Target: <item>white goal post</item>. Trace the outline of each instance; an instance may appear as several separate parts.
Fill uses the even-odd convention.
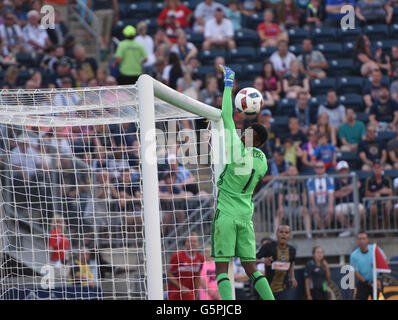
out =
[[[208,245],[210,224],[215,204],[217,179],[226,161],[225,157],[223,123],[220,110],[200,102],[174,90],[147,75],[141,75],[136,85],[108,87],[62,89],[14,90],[0,90],[0,265],[0,299],[32,298],[37,299],[83,299],[89,297],[89,290],[96,292],[95,297],[116,299],[128,298],[164,300],[167,260],[175,252],[184,248],[180,245],[192,230],[201,232],[201,249]],[[204,168],[210,175],[202,175],[200,166],[181,165],[185,171],[192,170],[197,191],[191,199],[187,197],[175,200],[174,195],[164,200],[170,205],[166,208],[161,206],[159,162],[169,144],[159,138],[158,127],[177,121],[177,128],[167,129],[174,134],[184,133],[183,120],[192,123],[202,118],[207,119],[207,138],[204,142],[205,156],[211,160]],[[102,280],[102,286],[71,293],[69,288],[52,292],[51,276],[63,287],[71,283],[76,261],[81,260],[86,243],[95,243],[95,259],[103,259],[98,264],[111,274],[109,279]],[[67,230],[75,260],[69,260],[67,269],[47,274],[47,263],[54,252],[48,241],[53,221],[63,217]],[[118,190],[125,171],[134,177],[139,190],[132,202],[134,218],[143,220],[143,231],[138,227],[129,233],[123,224],[131,212],[120,204],[126,202],[125,198],[115,199],[110,190]],[[114,140],[123,138],[124,124],[136,124],[136,132],[126,131],[125,137],[136,143],[133,147],[113,146]],[[136,161],[127,169],[123,167],[131,153]],[[188,147],[196,147],[200,142],[186,138]],[[185,220],[177,222],[174,211],[181,211]],[[162,221],[169,212],[176,223]],[[181,150],[184,143],[182,139],[173,146]],[[233,288],[233,269],[231,260],[229,271]],[[91,145],[92,141],[101,141],[101,147]],[[84,142],[73,148],[77,138]],[[116,125],[119,131],[110,131],[109,127]],[[210,192],[210,197],[205,196],[204,185]],[[80,178],[86,188],[81,193]],[[198,202],[192,206],[189,202],[193,198]],[[194,135],[200,131],[193,125]],[[40,165],[34,163],[41,159]]]

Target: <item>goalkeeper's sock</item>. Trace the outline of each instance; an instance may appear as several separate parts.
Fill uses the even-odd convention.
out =
[[[271,289],[267,280],[264,276],[260,271],[257,271],[250,275],[250,279],[251,279],[256,290],[263,300],[275,300]]]
[[[232,287],[227,273],[222,273],[218,275],[216,279],[217,279],[218,290],[221,298],[223,300],[233,300],[232,291]]]

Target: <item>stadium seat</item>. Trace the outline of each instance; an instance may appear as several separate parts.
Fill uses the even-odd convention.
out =
[[[372,172],[371,171],[367,171],[359,170],[355,172],[359,180],[366,180],[367,178],[372,176]]]
[[[25,84],[29,79],[31,75],[29,71],[27,70],[20,70],[18,75],[17,82],[17,86],[21,86],[21,87],[25,85]]]
[[[196,33],[187,33],[187,41],[192,42],[198,49],[199,51],[202,47],[202,44],[204,40],[204,36],[202,34]]]
[[[123,2],[118,4],[119,12],[119,18],[122,19],[129,18],[130,14],[129,12],[129,8],[131,4],[129,3],[123,3]]]
[[[195,74],[203,81],[205,80],[207,75],[210,74],[215,74],[214,66],[212,65],[202,65],[195,70]]]
[[[30,53],[24,53],[20,52],[16,54],[16,60],[19,66],[25,66],[26,68],[30,68],[35,67],[35,61]]]
[[[398,177],[398,170],[394,169],[390,170],[386,170],[384,171],[384,175],[390,177],[392,179],[394,179]]]
[[[347,77],[342,77],[337,79],[337,83],[336,83],[338,95],[350,93],[362,94],[363,87],[364,83],[364,79],[362,77],[350,76],[345,76]]]
[[[318,110],[319,105],[325,103],[326,99],[326,95],[317,95],[319,96],[314,96],[310,98],[309,103],[310,109],[311,111],[315,111],[315,109],[317,114],[317,108]]]
[[[254,80],[254,77],[258,75],[262,72],[263,67],[263,63],[247,63],[249,64],[244,64],[243,69],[243,71],[241,77],[244,80],[250,80],[250,79]]]
[[[195,8],[196,8],[198,4],[202,2],[202,0],[192,0],[188,1],[184,1],[181,3],[190,9],[193,10],[195,10]]]
[[[336,82],[335,78],[327,78],[323,79],[315,79],[310,81],[310,87],[311,95],[316,96],[324,94],[326,94],[329,89],[336,89]]]
[[[389,29],[387,25],[383,24],[377,24],[373,25],[368,25],[363,28],[363,32],[368,36],[371,41],[383,39],[388,39],[389,37]]]
[[[205,50],[200,53],[200,61],[204,64],[211,64],[213,63],[215,58],[219,56],[225,57],[226,55],[226,50],[220,49],[214,49],[212,50]]]
[[[357,26],[353,29],[345,29],[339,28],[337,37],[343,44],[347,42],[355,42],[355,41],[360,34],[362,34],[362,28]]]
[[[362,112],[356,112],[356,119],[363,122],[366,125],[369,121],[369,117],[368,113]]]
[[[253,85],[253,80],[244,80],[242,81],[238,81],[238,86],[239,90],[245,88],[254,86]]]
[[[297,57],[302,54],[303,50],[301,44],[296,44],[298,45],[289,45],[289,46],[288,50],[292,53]]]
[[[145,19],[146,25],[147,23],[147,29],[148,27],[147,33],[150,35],[154,35],[156,32],[158,28],[157,18],[153,17],[151,18]]]
[[[245,23],[245,27],[246,27],[253,30],[257,30],[257,25],[263,22],[264,22],[263,15],[264,14],[254,14],[252,15],[246,19]]]
[[[277,130],[284,129],[288,130],[288,116],[277,116],[273,117],[273,122],[272,124],[276,126],[279,129]]]
[[[328,60],[329,66],[329,68],[327,72],[329,76],[335,77],[340,76],[344,76],[349,75],[352,73],[353,69],[353,60],[351,59],[333,59],[329,61]]]
[[[229,50],[228,54],[226,58],[229,64],[230,63],[236,63],[252,61],[255,59],[256,55],[256,50],[252,47],[238,47],[235,49]]]
[[[345,57],[352,57],[354,49],[354,42],[344,42],[342,46],[342,52]]]
[[[341,43],[335,42],[325,42],[327,43],[322,43],[315,46],[316,50],[318,50],[322,52],[325,56],[327,60],[331,59],[335,59],[341,57],[343,52],[342,46]]]
[[[394,39],[388,39],[386,40],[378,40],[373,42],[374,47],[377,48],[382,48],[383,52],[386,54],[390,54],[391,49],[393,45],[397,46],[398,44],[398,40]]]
[[[153,7],[154,13],[157,16],[155,17],[159,16],[160,12],[164,9],[164,3],[163,1],[161,2],[155,2],[154,5],[154,9]]]
[[[244,65],[242,64],[230,64],[228,65],[233,71],[234,69],[234,71],[236,75],[236,77],[238,80],[241,79],[240,76],[243,72],[244,68]],[[251,80],[253,80],[252,78]]]
[[[289,40],[289,44],[296,45],[301,45],[303,39],[311,37],[311,33],[308,30],[304,29],[296,28],[298,29],[290,29],[288,30]]]
[[[276,109],[276,114],[285,116],[290,114],[294,109],[296,102],[296,100],[294,99],[290,99],[284,98],[279,101],[279,102]]]
[[[256,61],[261,62],[259,61],[263,62],[269,58],[277,49],[276,47],[260,47],[259,49],[258,47]]]
[[[397,39],[398,37],[398,20],[397,23],[395,23],[391,25],[390,26],[389,32],[390,36],[390,38],[395,39]]]
[[[137,3],[133,3],[129,6],[128,10],[128,14],[129,16],[133,16],[135,18],[144,18],[151,17],[156,15],[156,9],[153,3],[151,2],[141,2]]]
[[[376,138],[377,140],[381,140],[386,142],[394,138],[395,136],[395,132],[393,131],[379,131]]]
[[[345,106],[347,108],[352,108],[356,111],[362,111],[363,109],[363,100],[362,95],[353,93],[346,93],[348,94],[340,95],[338,96],[339,102]]]
[[[351,170],[356,170],[360,169],[361,163],[356,152],[339,152],[338,155],[337,160],[340,161],[347,161],[349,164]]]
[[[253,30],[248,29],[244,29],[236,32],[234,38],[236,43],[238,47],[248,46],[257,47],[260,43],[260,41],[257,32]]]
[[[335,42],[337,39],[337,28],[323,27],[318,27],[311,31],[312,32],[311,36],[314,44],[317,44],[329,42]]]

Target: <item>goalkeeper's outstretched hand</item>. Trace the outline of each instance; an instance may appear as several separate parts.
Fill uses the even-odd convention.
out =
[[[232,88],[234,83],[235,73],[232,69],[226,66],[220,64],[219,67],[223,72],[224,74],[224,79],[225,87],[230,87]]]

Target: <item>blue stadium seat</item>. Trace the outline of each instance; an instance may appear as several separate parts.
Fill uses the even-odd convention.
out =
[[[302,54],[303,50],[301,44],[297,44],[295,45],[289,45],[288,51],[289,51],[295,55],[297,57]]]
[[[188,41],[193,43],[198,49],[200,51],[202,47],[202,44],[204,40],[204,36],[202,34],[196,33],[187,33],[187,39]]]
[[[152,18],[145,19],[146,25],[147,23],[147,29],[148,27],[147,33],[150,35],[154,35],[156,32],[158,28],[157,18],[156,17],[152,17]]]
[[[129,13],[129,8],[131,4],[132,3],[123,2],[118,4],[119,10],[119,18],[122,19],[129,18],[130,14]]]
[[[245,88],[254,86],[253,85],[253,80],[244,80],[242,81],[238,81],[238,86],[239,90]]]
[[[354,49],[355,43],[356,42],[344,42],[342,46],[342,52],[345,57],[352,57]]]
[[[236,73],[236,77],[238,80],[241,79],[240,75],[242,74],[244,69],[244,65],[242,64],[229,64],[228,66]]]
[[[254,47],[238,47],[235,49],[229,50],[227,57],[228,64],[229,63],[236,63],[253,61],[255,59],[256,55],[256,51]]]
[[[353,29],[343,29],[339,28],[338,34],[338,38],[343,44],[347,42],[355,42],[355,41],[360,34],[362,34],[362,28],[357,26]]]
[[[16,60],[19,66],[24,66],[29,69],[35,67],[35,61],[30,53],[26,53],[21,52],[17,53],[16,54]]]
[[[245,80],[254,80],[254,77],[260,74],[261,74],[263,67],[263,63],[249,63],[244,65],[242,75],[239,77]]]
[[[129,6],[128,11],[129,16],[133,16],[135,18],[144,18],[151,17],[156,15],[156,8],[155,8],[153,3],[151,2],[141,2],[137,3],[133,3]]]
[[[352,108],[356,111],[362,111],[363,109],[363,99],[362,95],[353,93],[346,93],[348,94],[340,95],[338,96],[339,102],[345,106],[347,108]]]
[[[198,4],[202,2],[202,0],[191,0],[189,1],[183,1],[182,4],[183,4],[189,8],[189,9],[194,10],[196,9],[194,8],[196,8]]]
[[[276,109],[276,114],[285,116],[290,114],[294,109],[296,102],[296,100],[294,99],[290,99],[284,98],[279,101],[279,102]]]
[[[237,45],[238,46],[251,46],[255,47],[259,45],[260,41],[257,32],[253,30],[248,29],[245,29],[235,32],[234,38]]]
[[[377,24],[373,25],[368,25],[363,28],[364,33],[368,36],[371,41],[390,38],[389,37],[389,29],[387,25],[383,24]]]
[[[394,179],[398,177],[398,170],[394,169],[390,170],[386,170],[384,171],[384,175],[390,177],[392,179]]]
[[[327,59],[334,59],[338,58],[342,56],[343,51],[341,43],[325,42],[327,43],[323,43],[316,45],[316,49],[322,52],[326,58]]]
[[[379,140],[386,141],[386,142],[394,138],[395,138],[395,132],[393,131],[378,131],[376,139]]]
[[[204,81],[207,75],[210,74],[215,74],[214,66],[212,65],[202,65],[195,70],[195,74],[203,81]]]
[[[310,98],[309,103],[311,109],[314,110],[315,108],[317,109],[321,103],[322,104],[325,103],[326,99],[326,95],[318,95]]]
[[[18,75],[17,82],[17,86],[24,86],[25,84],[29,79],[31,75],[29,71],[27,70],[20,70]]]
[[[162,1],[160,2],[156,2],[154,3],[154,7],[153,9],[156,16],[156,17],[159,16],[160,12],[164,9],[164,2]]]
[[[282,128],[287,130],[288,128],[288,116],[276,116],[274,117],[273,118],[273,125],[277,126],[279,130],[282,126]]]
[[[219,56],[225,57],[226,55],[226,50],[220,49],[214,49],[212,50],[205,50],[200,53],[200,61],[204,64],[209,64],[213,63],[215,58]]]
[[[335,78],[327,78],[323,79],[315,79],[310,81],[310,87],[311,95],[316,96],[324,94],[326,94],[329,89],[336,89],[336,82]]]
[[[249,28],[253,30],[257,30],[257,26],[261,23],[264,22],[263,15],[264,14],[254,14],[252,15],[246,19],[245,23],[245,27]]]
[[[329,65],[329,69],[327,71],[328,76],[332,76],[333,77],[349,75],[352,73],[353,69],[353,60],[351,59],[333,59],[329,61],[328,60]]]
[[[398,37],[398,22],[396,23],[395,23],[391,25],[390,26],[389,32],[390,36],[390,38],[395,39],[397,39]]]
[[[391,51],[392,46],[397,46],[398,44],[398,39],[389,39],[385,40],[378,40],[373,42],[372,44],[373,44],[375,48],[382,48],[383,52],[386,53],[390,54],[390,49]]]
[[[308,30],[304,29],[296,28],[298,29],[290,29],[288,30],[289,40],[289,44],[296,45],[301,45],[303,39],[305,38],[309,38],[311,37],[311,33]]]
[[[356,172],[357,176],[359,180],[365,180],[370,177],[371,177],[373,173],[371,172],[373,171],[367,171],[359,170],[357,171]]]
[[[356,119],[363,122],[366,125],[369,121],[369,114],[364,112],[356,112]]]
[[[323,27],[316,27],[316,28],[312,30],[312,37],[313,43],[317,44],[329,42],[334,42],[339,39],[337,39],[337,28]]]
[[[339,152],[338,155],[337,160],[340,161],[347,161],[349,164],[351,170],[356,170],[360,169],[361,165],[361,163],[356,152]]]
[[[261,60],[262,62],[268,59],[277,49],[276,47],[260,47],[259,49],[258,47],[256,61],[260,62]]]
[[[346,76],[337,79],[337,84],[336,82],[337,90],[338,94],[344,94],[351,93],[362,94],[363,87],[364,83],[364,79],[362,77],[350,76]]]

